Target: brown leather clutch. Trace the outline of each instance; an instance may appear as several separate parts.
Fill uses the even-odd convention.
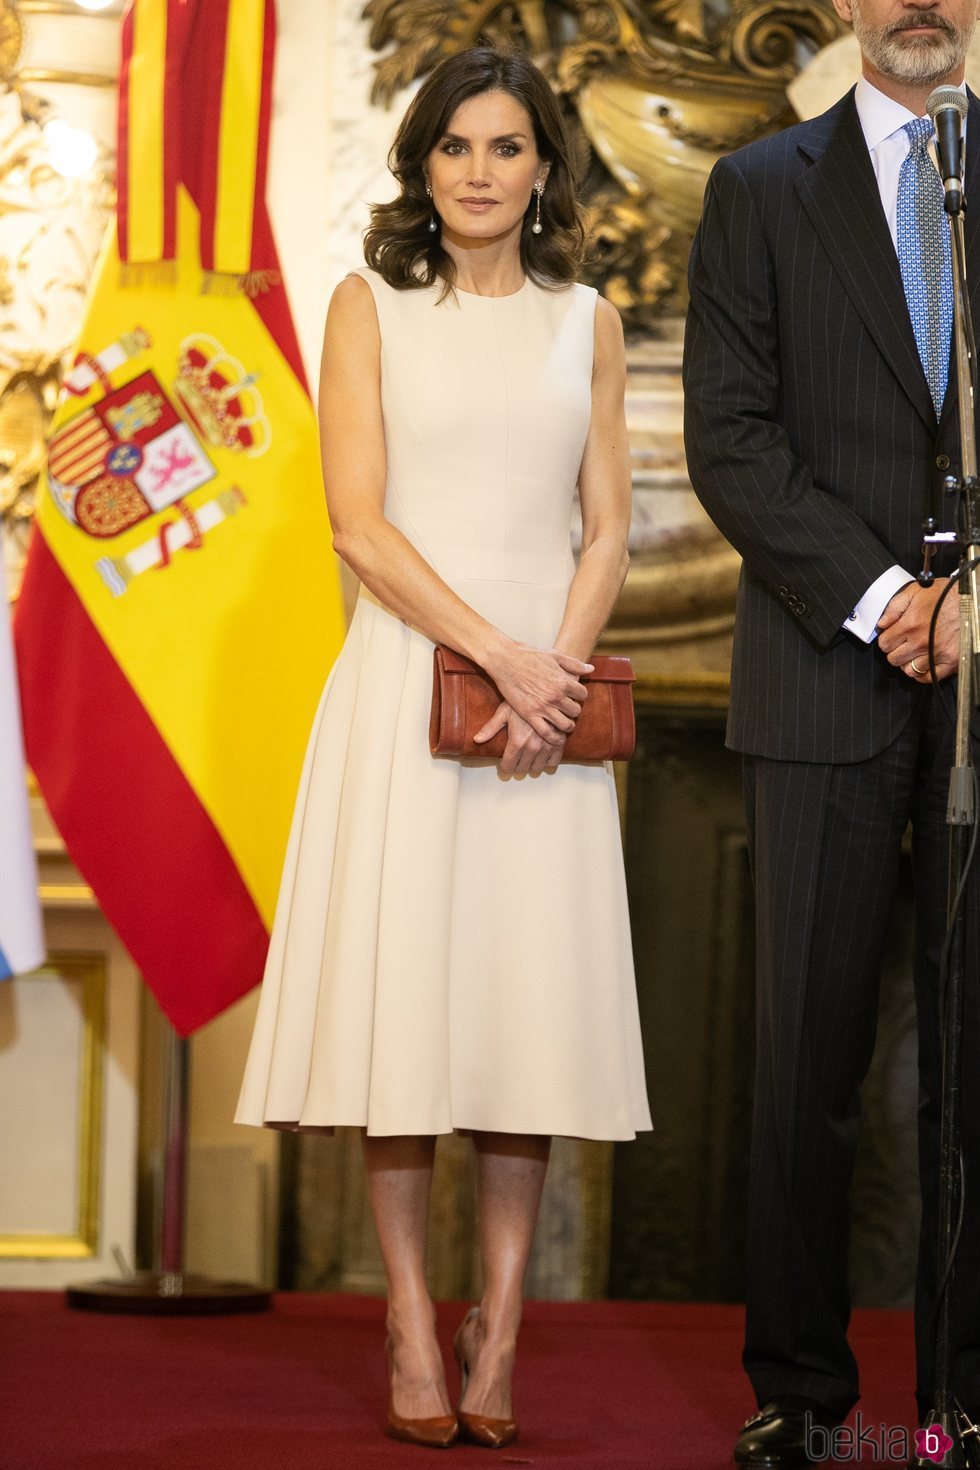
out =
[[[429,736],[431,754],[459,758],[503,756],[506,744],[506,730],[500,731],[489,741],[477,745],[472,738],[495,713],[503,697],[489,676],[473,661],[441,644],[434,649],[434,674]],[[581,678],[589,691],[573,730],[565,742],[563,761],[581,762],[629,759],[635,748],[635,723],[632,688],[635,677],[629,657],[594,655],[590,661],[594,666],[594,672]]]

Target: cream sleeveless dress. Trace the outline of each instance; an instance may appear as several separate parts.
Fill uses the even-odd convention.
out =
[[[650,1127],[632,962],[617,800],[610,766],[570,764],[536,777],[505,778],[492,760],[462,762],[431,757],[427,742],[433,643],[362,588],[343,650],[330,673],[313,725],[295,810],[259,1007],[236,1118],[241,1123],[308,1129],[356,1124],[377,1135],[486,1130],[616,1140]],[[462,598],[508,635],[539,647],[553,646],[574,570],[569,520],[591,409],[595,291],[580,285],[550,293],[528,280],[516,294],[496,299],[460,292],[437,305],[438,288],[401,292],[362,268],[374,297],[382,341],[381,381],[388,471],[385,515]]]

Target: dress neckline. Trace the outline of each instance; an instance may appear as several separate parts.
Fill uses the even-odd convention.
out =
[[[506,301],[516,299],[527,289],[530,283],[530,275],[525,275],[523,283],[516,291],[502,295],[489,295],[468,291],[454,284],[453,290],[459,294],[473,300],[492,302]]]

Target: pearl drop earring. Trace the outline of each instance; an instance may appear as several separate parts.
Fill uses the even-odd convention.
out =
[[[543,228],[541,221],[541,200],[545,186],[544,181],[540,181],[534,185],[536,196],[536,210],[534,223],[532,225],[532,232],[536,235],[541,235]]]
[[[438,228],[438,223],[434,208],[429,221],[428,229],[430,233],[435,233]],[[432,190],[431,186],[427,181],[426,186],[426,192],[429,198],[432,199]]]

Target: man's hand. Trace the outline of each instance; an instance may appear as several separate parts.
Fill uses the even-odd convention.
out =
[[[892,597],[878,621],[878,644],[890,663],[916,682],[927,683],[931,681],[928,650],[930,624],[937,601],[947,586],[947,579],[939,578],[931,587],[925,588],[912,581]],[[952,590],[944,600],[936,627],[934,655],[938,680],[944,680],[957,671],[959,656],[959,607],[957,593]]]

